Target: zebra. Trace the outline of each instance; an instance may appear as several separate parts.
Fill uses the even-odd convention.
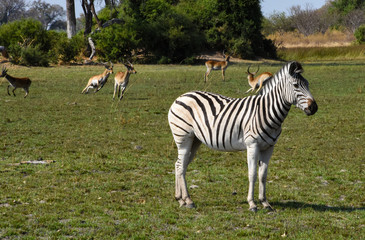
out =
[[[257,95],[250,96],[243,98],[230,98],[218,94],[200,91],[194,91],[186,93],[177,98],[171,106],[168,113],[168,120],[178,151],[178,158],[175,164],[175,198],[181,207],[194,208],[195,205],[188,193],[187,184],[185,177],[188,165],[193,159],[202,142],[211,149],[223,151],[240,151],[247,150],[247,158],[249,186],[247,199],[250,211],[256,212],[258,208],[254,200],[254,186],[257,176],[257,164],[259,168],[259,200],[265,210],[274,211],[266,198],[266,182],[268,166],[274,147],[281,133],[281,126],[293,104],[309,115],[315,114],[319,108],[309,90],[309,83],[301,74],[304,70],[299,62],[288,62],[275,75],[266,81],[264,86]]]

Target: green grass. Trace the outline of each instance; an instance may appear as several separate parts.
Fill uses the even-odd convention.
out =
[[[365,85],[363,64],[354,62],[324,63],[303,63],[304,75],[309,81],[311,90],[320,108],[315,116],[308,117],[294,106],[284,124],[283,132],[277,144],[269,167],[267,195],[276,212],[268,213],[262,210],[255,214],[249,212],[246,198],[248,185],[246,161],[246,153],[228,153],[213,151],[204,146],[200,149],[194,162],[189,166],[187,177],[188,184],[199,186],[189,191],[198,208],[191,210],[180,208],[174,198],[174,165],[177,153],[167,121],[167,113],[171,104],[180,94],[192,90],[206,90],[233,97],[243,97],[249,87],[245,72],[247,63],[234,64],[227,69],[225,82],[221,82],[220,72],[212,72],[209,83],[205,84],[203,78],[205,70],[204,66],[154,65],[135,65],[138,75],[132,75],[124,99],[120,102],[112,100],[113,76],[99,93],[84,95],[80,94],[90,76],[103,72],[103,66],[66,66],[46,68],[30,68],[9,66],[9,74],[15,76],[29,76],[33,81],[27,99],[22,98],[24,93],[21,89],[17,90],[17,97],[8,96],[6,92],[7,81],[0,79],[0,239],[192,239],[362,239],[365,234],[365,182],[364,178],[365,160]],[[261,64],[261,71],[277,72],[283,63]],[[41,159],[55,161],[47,165],[18,164],[23,161]],[[115,71],[123,70],[122,65],[115,65]]]
[[[278,50],[278,54],[279,58],[289,61],[294,59],[298,61],[328,61],[328,60],[332,61],[355,60],[365,60],[365,45],[351,45],[353,46],[329,47],[304,47],[281,49]]]

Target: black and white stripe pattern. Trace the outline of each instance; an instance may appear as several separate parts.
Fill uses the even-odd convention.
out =
[[[179,154],[176,164],[176,197],[181,205],[194,206],[187,192],[185,177],[186,170],[200,144],[203,143],[213,149],[223,151],[240,151],[248,149],[249,174],[256,178],[256,168],[252,165],[257,165],[257,161],[268,163],[273,148],[281,132],[281,126],[289,111],[292,104],[296,105],[309,115],[314,114],[318,107],[308,89],[308,82],[300,75],[302,68],[298,62],[292,62],[287,64],[269,80],[265,81],[265,85],[258,95],[251,96],[244,98],[231,98],[208,92],[196,91],[186,93],[177,98],[169,110],[168,119]],[[257,206],[253,203],[253,186],[250,190],[248,200],[252,210]],[[260,197],[266,207],[270,206],[266,201],[265,190],[263,185]],[[251,183],[254,179],[250,179],[250,189]],[[250,160],[252,166],[250,170]]]

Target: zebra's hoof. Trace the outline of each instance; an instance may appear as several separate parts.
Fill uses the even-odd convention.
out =
[[[265,208],[264,206],[264,210],[266,210],[268,212],[275,212],[275,209],[270,206],[266,206]]]
[[[180,199],[178,200],[179,204],[179,207],[187,206],[186,205],[185,201],[181,200],[183,199]]]
[[[189,209],[197,208],[196,207],[194,203],[189,203],[191,204],[186,204],[185,207]]]
[[[251,207],[253,208],[249,208],[249,211],[256,213],[258,211],[257,207]]]

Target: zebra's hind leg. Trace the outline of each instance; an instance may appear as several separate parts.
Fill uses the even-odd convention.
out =
[[[180,207],[184,206],[188,208],[194,208],[195,206],[194,202],[191,199],[188,192],[187,185],[185,177],[188,165],[192,161],[194,157],[196,152],[201,144],[201,142],[194,136],[192,137],[186,137],[181,144],[178,145],[178,159],[175,164],[175,171],[176,177],[175,181],[176,185],[175,198],[180,203]]]
[[[275,211],[269,203],[266,198],[266,184],[269,161],[272,155],[274,147],[270,147],[270,148],[264,151],[261,151],[259,162],[259,199],[264,208],[265,209],[269,211]]]

